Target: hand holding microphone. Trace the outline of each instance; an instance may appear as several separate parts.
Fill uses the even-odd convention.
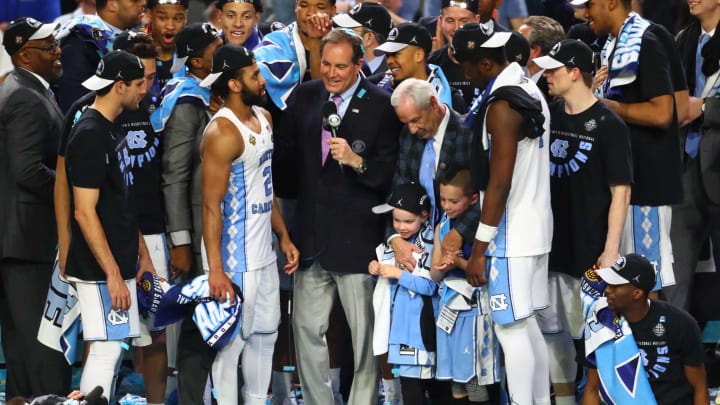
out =
[[[323,104],[322,110],[323,112],[323,128],[331,133],[332,137],[328,140],[330,156],[340,164],[341,171],[344,164],[350,166],[357,171],[363,162],[362,157],[355,153],[350,146],[346,139],[337,136],[337,130],[342,121],[341,117],[337,114],[337,107],[333,101],[328,101]]]

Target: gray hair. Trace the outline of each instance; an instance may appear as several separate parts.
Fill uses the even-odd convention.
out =
[[[530,16],[524,20],[523,24],[531,28],[527,38],[531,48],[537,46],[541,48],[542,55],[546,55],[552,48],[555,44],[565,39],[565,32],[561,24],[552,18],[544,16]]]
[[[413,100],[419,109],[424,109],[429,108],[431,96],[438,100],[438,94],[434,87],[426,81],[413,78],[409,78],[402,81],[394,90],[391,96],[391,104],[395,109],[399,106],[403,97],[408,97]]]

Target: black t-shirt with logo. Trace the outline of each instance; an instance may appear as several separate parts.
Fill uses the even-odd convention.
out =
[[[656,206],[667,205],[679,202],[682,197],[680,154],[679,138],[677,132],[677,119],[674,115],[670,128],[649,127],[629,123],[634,164],[634,181],[630,204]],[[663,45],[652,32],[646,30],[642,38],[637,77],[631,84],[620,87],[621,95],[611,98],[622,103],[637,103],[646,102],[655,97],[673,94],[673,86],[668,65],[669,58]],[[612,61],[613,55],[608,59]]]
[[[550,150],[551,200],[554,222],[554,230],[550,262],[550,270],[564,273],[579,277],[597,261],[604,248],[608,227],[608,213],[612,197],[610,190],[610,185],[631,184],[633,179],[631,151],[628,128],[619,116],[599,101],[583,112],[573,115],[566,114],[564,101],[560,100],[550,104],[551,122]]]
[[[450,86],[460,92],[463,98],[466,109],[472,105],[472,102],[479,92],[465,76],[462,66],[452,61],[448,54],[448,46],[446,45],[432,53],[428,58],[427,63],[439,66],[442,70]],[[467,111],[457,111],[462,114]]]
[[[704,358],[700,330],[695,320],[686,312],[666,302],[652,300],[648,314],[641,321],[629,324],[634,338],[640,350],[651,387],[657,401],[658,405],[693,405],[693,390],[686,378],[683,366],[696,366],[704,364]]]
[[[153,102],[153,95],[148,94],[141,103],[139,109],[134,111],[126,110],[116,118],[115,123],[120,126],[122,132],[126,137],[130,155],[129,163],[133,176],[133,184],[137,205],[135,211],[137,213],[140,232],[145,235],[159,234],[165,231],[161,183],[162,168],[161,153],[161,138],[153,129],[150,123],[150,114],[157,107]],[[68,139],[73,128],[74,123],[94,100],[96,92],[91,92],[75,102],[69,109],[63,128],[59,148],[59,155],[64,157]]]
[[[138,230],[132,182],[133,175],[129,163],[129,148],[120,128],[108,120],[97,110],[89,108],[82,114],[69,135],[65,156],[66,171],[70,187],[99,189],[96,211],[103,228],[110,250],[118,265],[123,279],[129,279],[135,277],[138,252]],[[106,276],[90,249],[75,218],[71,215],[71,230],[72,236],[69,248],[66,270],[68,275],[89,281],[105,281]],[[75,200],[71,193],[71,213],[75,208]]]
[[[150,121],[151,99],[152,95],[148,94],[142,102],[138,110],[125,110],[116,120],[125,135],[129,154],[127,164],[132,171],[132,187],[134,188],[137,204],[136,210],[141,233],[145,235],[159,234],[165,232],[164,221],[164,215],[161,185],[162,166],[161,155],[161,138],[152,128]]]

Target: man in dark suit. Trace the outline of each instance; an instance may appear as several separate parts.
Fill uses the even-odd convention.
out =
[[[433,209],[433,222],[437,223],[443,211],[440,206],[439,181],[451,167],[470,167],[471,133],[463,124],[463,118],[448,106],[439,102],[437,93],[432,85],[426,81],[415,79],[406,79],[395,90],[391,98],[391,103],[401,121],[406,124],[400,136],[400,151],[397,165],[393,178],[393,186],[410,182],[422,184],[431,199],[431,205]],[[445,239],[459,249],[460,237],[469,241],[473,240],[479,219],[476,211],[469,210],[454,221],[455,227]],[[408,242],[391,234],[389,240],[396,254],[396,260],[408,268],[414,268],[415,262],[411,251],[418,249]]]
[[[68,394],[70,386],[70,370],[61,353],[54,351],[38,342],[37,336],[51,274],[57,240],[53,204],[54,171],[58,141],[63,119],[62,114],[49,89],[49,82],[62,74],[59,49],[52,33],[56,25],[41,23],[31,18],[21,18],[11,22],[3,37],[3,44],[16,68],[0,89],[0,188],[4,196],[0,199],[0,318],[3,350],[8,370],[6,394],[8,398],[19,396],[31,397],[41,394]],[[45,314],[52,317],[57,314]]]
[[[339,29],[326,34],[321,43],[321,60],[322,80],[302,83],[290,98],[275,145],[276,176],[296,179],[300,183],[296,219],[291,231],[301,253],[301,270],[296,274],[293,322],[299,371],[305,402],[320,405],[334,404],[328,374],[328,355],[325,337],[334,295],[338,292],[352,333],[355,373],[348,403],[366,405],[377,403],[378,364],[372,353],[373,312],[371,299],[374,284],[366,266],[375,256],[375,247],[383,239],[383,219],[370,211],[372,206],[382,203],[389,190],[397,158],[400,125],[389,102],[389,94],[361,78],[362,56],[362,39],[351,31]],[[323,130],[322,105],[330,100],[334,102],[342,121],[337,130],[337,138]]]
[[[676,285],[662,289],[668,301],[686,310],[689,306],[694,273],[703,244],[709,237],[713,244],[716,269],[720,258],[720,181],[720,141],[717,136],[720,131],[720,96],[719,92],[720,74],[718,63],[720,56],[720,38],[715,31],[720,21],[720,6],[716,1],[704,0],[690,6],[690,12],[696,19],[677,36],[678,48],[691,94],[688,111],[688,118],[682,123],[681,140],[683,148],[683,182],[684,196],[683,201],[673,207],[671,235],[676,272]]]

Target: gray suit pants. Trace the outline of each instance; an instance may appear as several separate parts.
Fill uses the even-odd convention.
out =
[[[347,404],[356,405],[377,405],[379,372],[378,363],[372,352],[372,341],[374,317],[372,303],[374,282],[370,274],[351,274],[332,272],[325,269],[316,261],[311,267],[297,271],[295,276],[293,326],[298,364],[298,369],[305,405],[334,405],[329,372],[329,361],[328,348],[325,336],[329,323],[329,316],[333,306],[334,296],[337,290],[351,331],[354,355],[354,378]]]
[[[712,242],[716,267],[720,265],[720,206],[709,200],[705,191],[701,177],[699,159],[689,159],[682,178],[684,193],[684,198],[683,202],[673,207],[671,231],[671,237],[673,250],[676,285],[663,288],[663,293],[668,301],[677,306],[688,310],[693,279],[701,248],[709,236]]]

